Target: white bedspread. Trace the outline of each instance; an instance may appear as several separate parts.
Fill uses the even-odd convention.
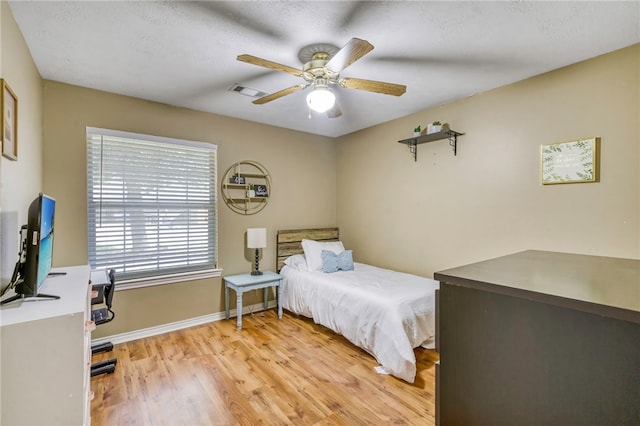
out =
[[[304,272],[285,266],[280,273],[285,276],[283,284],[283,307],[297,314],[306,316],[340,334],[359,347],[370,353],[389,373],[410,383],[414,382],[416,371],[416,362],[413,348],[422,346],[433,349],[435,340],[435,291],[439,285],[438,281],[414,275],[393,271],[355,262],[355,271],[339,271],[334,273]]]

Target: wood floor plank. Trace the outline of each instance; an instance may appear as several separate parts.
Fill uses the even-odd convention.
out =
[[[435,365],[439,355],[433,351],[420,348],[416,349],[417,367],[416,381],[412,385],[389,375],[378,375],[373,368],[378,364],[375,359],[340,336],[308,319],[287,313],[279,321],[274,310],[243,316],[243,330],[237,330],[235,319],[216,322],[116,345],[113,352],[94,355],[93,362],[115,356],[119,359],[115,373],[91,378],[91,388],[96,394],[90,409],[93,426],[110,425],[341,425],[402,424],[415,425],[433,425],[435,412]]]

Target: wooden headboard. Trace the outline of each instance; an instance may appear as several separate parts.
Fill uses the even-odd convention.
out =
[[[331,228],[317,228],[307,229],[279,230],[277,233],[276,271],[280,271],[284,265],[284,260],[288,257],[295,254],[304,254],[301,243],[302,239],[306,239],[320,241],[339,241],[339,228],[333,227]]]

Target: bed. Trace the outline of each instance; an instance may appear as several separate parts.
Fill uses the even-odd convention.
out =
[[[415,382],[416,362],[414,351],[416,347],[435,348],[435,291],[438,287],[438,281],[352,261],[352,251],[345,249],[340,241],[338,228],[320,228],[318,229],[280,230],[277,234],[277,269],[284,277],[282,286],[283,308],[293,313],[307,317],[341,335],[373,356],[381,366],[383,371],[411,383]]]

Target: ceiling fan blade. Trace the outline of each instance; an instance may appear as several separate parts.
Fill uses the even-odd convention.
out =
[[[397,96],[400,96],[406,92],[406,86],[397,84],[362,79],[354,78],[344,78],[339,81],[340,86],[352,89],[356,89],[385,94]]]
[[[368,41],[356,38],[352,38],[349,42],[334,55],[326,64],[326,68],[338,73],[358,60],[375,48]]]
[[[342,116],[342,112],[337,102],[336,102],[333,107],[326,112],[327,117],[330,118],[337,118],[341,116]]]
[[[301,84],[284,89],[255,100],[252,103],[260,105],[274,100],[301,90],[308,86]]]
[[[264,67],[278,71],[282,71],[297,76],[302,76],[304,71],[289,66],[266,60],[261,58],[246,54],[237,56],[237,60]]]

